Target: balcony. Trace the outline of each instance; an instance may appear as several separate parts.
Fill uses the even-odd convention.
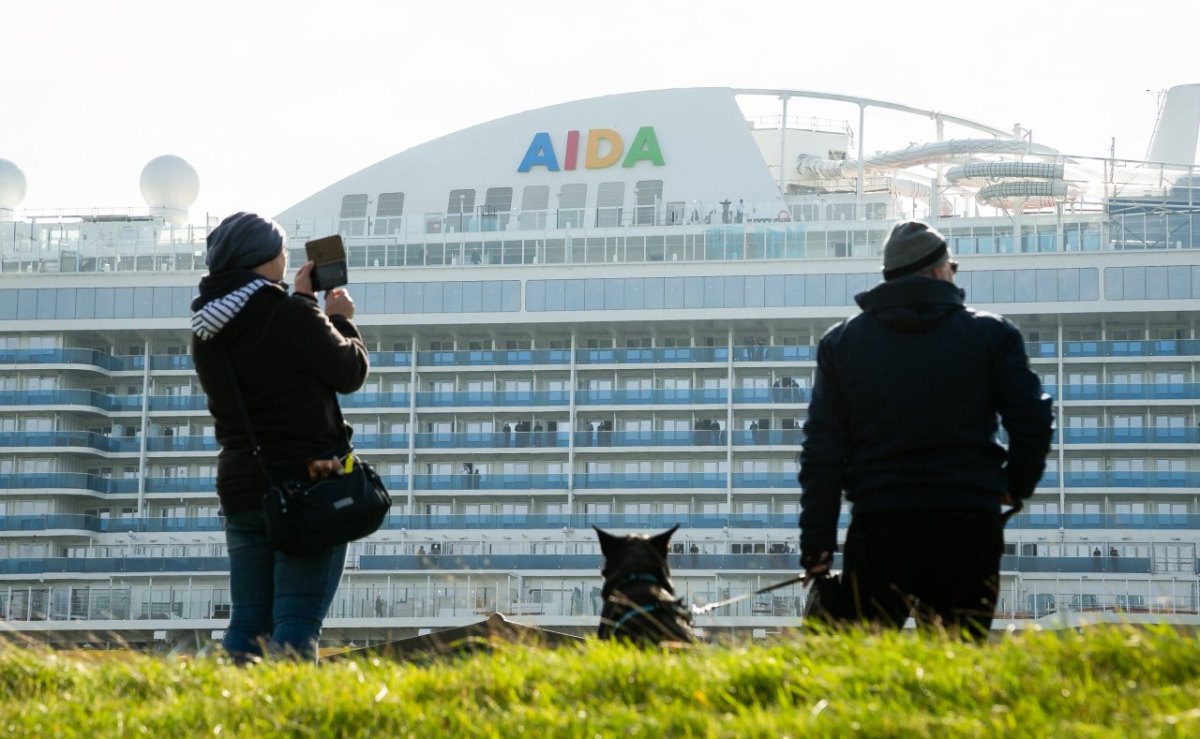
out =
[[[156,436],[147,438],[147,451],[152,452],[215,452],[220,450],[220,446],[214,437],[200,436]]]
[[[656,473],[596,473],[578,474],[574,476],[575,486],[578,490],[593,489],[636,489],[640,488],[655,489],[690,488],[725,488],[727,483],[727,475],[723,472],[662,472]]]
[[[100,533],[170,533],[215,532],[223,530],[222,519],[216,516],[175,518],[162,517],[144,518],[103,518],[81,514],[53,514],[49,515],[22,515],[0,516],[0,531],[41,531],[61,529],[90,531]]]
[[[421,351],[417,353],[418,366],[452,367],[473,366],[519,366],[561,364],[569,364],[571,351],[567,349],[527,350],[475,350],[453,351]]]
[[[660,348],[624,348],[576,349],[576,360],[578,364],[652,364],[675,363],[723,363],[728,361],[729,353],[727,347],[664,347]]]
[[[1200,398],[1200,383],[1148,383],[1102,384],[1097,383],[1066,385],[1061,388],[1063,400],[1169,400],[1180,399],[1187,400]],[[1052,390],[1060,390],[1055,386],[1048,386],[1045,391],[1053,395]]]
[[[1141,341],[1068,341],[1064,343],[1063,356],[1068,357],[1138,357],[1161,356],[1196,356],[1200,351],[1200,340],[1145,340]]]
[[[576,395],[577,405],[700,405],[725,404],[728,399],[727,389],[718,388],[694,389],[649,388],[645,389],[601,389],[579,390]]]
[[[543,406],[564,406],[569,404],[569,392],[564,390],[544,391],[429,391],[417,393],[417,406],[422,408],[435,407],[518,407]]]
[[[400,392],[364,392],[338,396],[340,406],[345,409],[401,409],[408,410],[411,402],[411,398],[408,392],[398,391]]]
[[[140,440],[133,437],[113,437],[85,431],[57,431],[53,432],[0,432],[0,448],[25,447],[55,448],[70,447],[84,447],[107,453],[137,453],[140,449]]]
[[[420,433],[416,434],[415,447],[420,449],[543,448],[566,448],[569,443],[569,437],[566,431],[539,431],[521,432],[511,431],[508,435],[501,431],[489,432],[443,433]]]
[[[1069,428],[1060,431],[1067,444],[1189,444],[1200,443],[1200,429],[1189,427],[1123,427]]]
[[[756,388],[735,388],[733,392],[733,400],[735,404],[764,404],[768,403],[783,404],[794,404],[811,402],[811,388],[805,387],[758,387]]]
[[[194,395],[164,396],[150,396],[149,403],[149,410],[154,411],[208,411],[207,396],[202,394]]]
[[[136,493],[138,488],[138,480],[130,478],[115,479],[81,473],[58,472],[54,473],[28,473],[0,474],[0,489],[12,490],[17,489],[64,489],[85,490],[102,494],[129,494]]]
[[[1135,487],[1186,488],[1200,486],[1200,472],[1116,471],[1066,471],[1064,475],[1064,485],[1069,488],[1078,487]]]
[[[786,361],[814,361],[816,357],[816,345],[774,346],[740,345],[734,347],[733,354],[735,362]]]
[[[414,489],[423,491],[428,490],[539,490],[544,489],[565,490],[567,485],[567,477],[565,473],[559,474],[482,474],[476,475],[464,474],[436,474],[432,475],[418,474],[413,476]],[[385,482],[390,488],[391,482]]]
[[[94,349],[78,348],[47,348],[45,349],[10,349],[0,350],[0,365],[9,364],[27,364],[36,365],[53,364],[86,365],[110,371],[118,371],[134,369],[125,360]]]
[[[0,407],[5,406],[71,405],[78,406],[88,406],[107,411],[141,411],[142,395],[114,396],[88,390],[53,389],[42,390],[0,391]]]
[[[412,353],[405,351],[391,351],[389,352],[369,352],[369,362],[372,368],[389,367],[410,367],[412,363]]]

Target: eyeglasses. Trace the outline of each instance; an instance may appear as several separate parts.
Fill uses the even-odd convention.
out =
[[[947,263],[952,273],[953,274],[957,274],[959,265],[956,261],[951,260]]]

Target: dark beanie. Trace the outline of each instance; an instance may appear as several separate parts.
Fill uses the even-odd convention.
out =
[[[917,221],[900,222],[895,225],[884,247],[883,270],[884,279],[888,280],[916,273],[937,263],[947,254],[947,243],[941,234],[924,223]]]
[[[226,218],[208,234],[206,261],[210,273],[219,273],[234,269],[251,269],[276,258],[286,245],[287,237],[282,227],[273,221],[253,213],[239,212]]]

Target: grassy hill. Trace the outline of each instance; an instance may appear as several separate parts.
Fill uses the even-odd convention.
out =
[[[45,737],[174,736],[414,736],[728,737],[893,736],[1200,736],[1200,645],[1191,636],[1164,628],[1097,627],[1080,633],[1026,633],[978,647],[910,633],[878,635],[860,634],[799,637],[770,644],[663,650],[590,642],[584,647],[553,650],[501,645],[493,653],[418,664],[363,657],[313,666],[274,661],[240,669],[219,658],[191,659],[123,653],[66,654],[13,647],[0,647],[0,735]]]

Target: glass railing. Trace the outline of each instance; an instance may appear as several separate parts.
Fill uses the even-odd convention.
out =
[[[774,386],[770,387],[746,388],[735,388],[733,392],[734,403],[808,403],[811,398],[811,389],[807,387],[791,387]]]
[[[409,435],[405,433],[387,433],[383,434],[355,434],[352,441],[356,448],[368,450],[400,449],[405,450],[409,447]]]
[[[727,362],[729,356],[728,347],[664,347],[660,348],[622,348],[576,349],[576,362],[582,364],[643,363],[688,363]]]
[[[733,477],[733,486],[739,488],[787,488],[799,491],[796,472],[734,472]]]
[[[92,366],[111,371],[117,371],[133,369],[122,357],[115,357],[99,350],[80,348],[47,348],[45,349],[8,349],[0,350],[0,364],[79,364]]]
[[[517,554],[461,555],[446,553],[418,555],[363,555],[358,558],[358,570],[363,571],[432,570],[455,571],[572,570],[595,571],[603,565],[600,554]],[[228,572],[228,557],[182,557],[12,558],[0,560],[0,574],[9,575],[55,573],[113,574],[167,572]],[[1037,557],[1004,555],[1001,562],[1001,570],[1030,573],[1089,573],[1148,574],[1154,572],[1152,559],[1133,557]],[[677,553],[670,556],[671,569],[676,573],[698,570],[732,572],[770,571],[775,572],[795,572],[798,557],[795,553],[731,554]],[[1195,572],[1195,561],[1188,575]]]
[[[102,452],[119,453],[137,453],[140,448],[140,439],[125,437],[113,437],[86,431],[57,431],[55,432],[0,432],[0,447],[88,447]]]
[[[369,362],[372,367],[410,367],[412,363],[412,353],[405,351],[381,351],[377,352],[369,352]]]
[[[576,489],[619,489],[642,488],[664,489],[673,488],[724,488],[728,479],[724,472],[647,472],[645,473],[594,473],[576,474],[574,477]]]
[[[417,407],[425,407],[540,406],[560,406],[569,404],[569,391],[563,390],[542,391],[426,391],[417,393]]]
[[[228,572],[229,558],[223,557],[124,557],[90,558],[75,557],[65,558],[13,559],[0,560],[0,574],[81,573],[115,574],[124,573],[173,572]]]
[[[149,396],[149,411],[208,411],[207,396],[202,394],[174,396]]]
[[[191,355],[155,355],[150,357],[150,365],[152,370],[187,370],[191,371],[195,369],[194,362]]]
[[[369,408],[397,408],[408,409],[411,402],[410,393],[401,391],[391,392],[362,392],[338,396],[341,407],[350,409]]]
[[[145,489],[147,493],[179,493],[192,492],[215,493],[216,487],[215,477],[148,477],[146,481]]]
[[[533,530],[570,528],[585,529],[595,525],[608,529],[629,529],[652,532],[678,525],[683,529],[773,529],[796,530],[798,513],[680,514],[651,513],[637,514],[502,514],[479,515],[457,514],[393,514],[384,521],[383,530],[481,530],[500,529]],[[102,518],[82,514],[0,515],[0,531],[86,530],[101,533],[146,532],[201,532],[222,530],[220,517],[152,517]],[[1163,514],[1097,513],[1060,515],[1022,512],[1011,519],[1007,525],[1010,530],[1054,530],[1061,527],[1070,530],[1200,530],[1200,513]],[[214,481],[210,478],[179,478],[169,481],[179,489],[167,492],[212,491]],[[849,516],[843,513],[838,520],[839,529],[849,526]],[[151,486],[161,492],[167,480],[159,477],[160,483]]]
[[[1155,487],[1176,488],[1200,486],[1200,472],[1169,472],[1147,471],[1136,472],[1124,471],[1068,471],[1063,474],[1065,487]]]
[[[214,437],[198,436],[156,436],[147,438],[147,450],[151,452],[212,452],[219,451],[220,446]]]
[[[594,430],[575,432],[576,447],[605,447],[610,446],[619,447],[642,446],[721,446],[725,445],[724,432],[703,430],[614,431]]]
[[[80,530],[104,533],[144,532],[148,533],[169,532],[209,532],[223,530],[222,519],[216,516],[205,517],[101,518],[96,516],[81,514],[51,514],[47,515],[22,515],[0,516],[0,531]]]
[[[419,366],[443,366],[447,367],[464,366],[515,365],[570,364],[570,349],[541,349],[537,350],[525,349],[523,350],[473,350],[451,351],[418,351],[417,360]]]
[[[464,473],[460,474],[413,475],[414,490],[502,490],[565,489],[567,484],[567,474],[473,474]]]
[[[733,442],[735,446],[758,446],[773,445],[798,446],[803,443],[804,436],[801,428],[791,429],[769,429],[737,430],[733,431]]]
[[[810,345],[776,346],[743,345],[733,347],[733,359],[738,362],[757,361],[811,361],[816,359],[816,346]]]
[[[1064,341],[1063,355],[1067,357],[1133,357],[1156,356],[1194,356],[1200,353],[1200,340],[1151,340],[1129,341]]]
[[[597,389],[579,390],[576,395],[577,405],[635,405],[658,404],[708,404],[727,403],[728,393],[724,388],[684,389],[657,388],[653,389]]]
[[[136,493],[138,486],[138,480],[130,478],[116,479],[82,473],[57,472],[53,473],[22,473],[0,474],[0,489],[63,489],[86,490],[103,494],[121,494]]]
[[[0,406],[45,405],[78,405],[89,406],[108,411],[140,411],[142,400],[142,395],[114,396],[88,390],[54,389],[43,390],[0,391]]]
[[[1062,386],[1061,391],[1064,400],[1146,400],[1169,399],[1193,399],[1200,398],[1200,384],[1194,383],[1176,382],[1172,383],[1157,383],[1071,384]],[[1048,388],[1047,393],[1054,395]]]
[[[507,434],[502,431],[490,432],[438,433],[420,433],[416,435],[415,446],[422,449],[457,448],[564,448],[569,445],[569,437],[566,431],[542,431],[521,432],[511,431]]]
[[[1145,443],[1200,443],[1200,428],[1139,427],[1127,428],[1105,427],[1102,428],[1067,428],[1059,430],[1068,444],[1120,444]]]

